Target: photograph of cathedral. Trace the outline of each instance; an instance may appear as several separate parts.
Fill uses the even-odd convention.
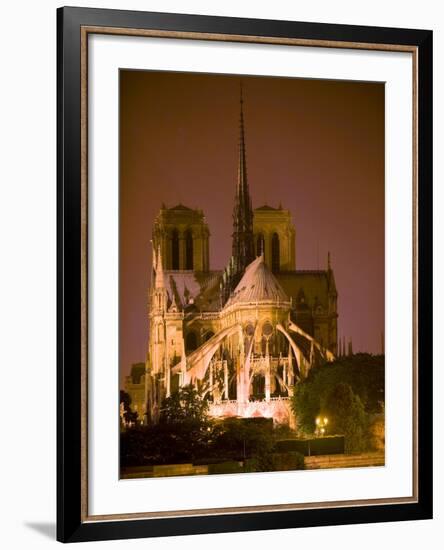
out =
[[[122,384],[120,403],[121,437],[121,472],[124,477],[234,473],[328,467],[375,466],[384,465],[384,287],[384,90],[382,84],[320,82],[291,79],[121,71],[121,242],[120,339]],[[287,179],[286,162],[295,170],[311,146],[310,166],[315,177],[315,192],[304,193],[304,185]],[[352,111],[339,128],[336,120],[325,120],[325,139],[293,126],[294,120],[319,127],[323,109],[346,111]],[[262,117],[274,116],[273,122],[263,120],[268,132],[249,141],[252,125]],[[229,125],[237,134],[234,141],[221,145]],[[336,135],[328,151],[322,144],[336,129]],[[210,124],[204,112],[213,101],[214,107]],[[271,110],[253,110],[262,99]],[[222,151],[231,149],[229,161],[221,163]],[[201,114],[196,93],[206,96]],[[147,117],[137,116],[137,104],[147,110]],[[330,173],[323,185],[323,159]],[[308,219],[306,235],[297,220]],[[312,89],[304,105],[294,100],[309,93]],[[357,124],[355,110],[366,114]],[[344,139],[354,144],[344,152]],[[270,171],[269,158],[274,159],[274,173]],[[304,257],[312,258],[314,266],[304,262]],[[361,200],[352,203],[354,191]],[[139,159],[149,157],[151,166]],[[152,105],[157,92],[158,108]],[[130,349],[130,362],[123,355]],[[222,244],[214,241],[220,233]],[[321,457],[329,457],[327,467]],[[230,174],[226,181],[219,174]]]

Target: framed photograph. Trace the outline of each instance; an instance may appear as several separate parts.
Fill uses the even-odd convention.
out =
[[[58,9],[58,540],[66,542],[420,519],[432,518],[432,31],[77,8]]]

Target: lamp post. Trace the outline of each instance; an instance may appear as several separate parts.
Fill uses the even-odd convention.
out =
[[[318,416],[316,419],[316,426],[315,435],[318,437],[322,437],[325,435],[327,426],[328,424],[328,418],[326,417]]]

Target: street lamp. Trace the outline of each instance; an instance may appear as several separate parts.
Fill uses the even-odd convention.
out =
[[[327,417],[323,416],[325,417],[318,416],[315,421],[316,422],[316,426],[315,435],[319,437],[323,437],[325,435],[327,426],[329,421]]]

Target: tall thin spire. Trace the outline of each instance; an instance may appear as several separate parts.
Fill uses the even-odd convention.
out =
[[[237,195],[241,197],[249,193],[248,187],[247,174],[246,160],[245,139],[244,118],[243,113],[243,94],[242,81],[240,84],[240,131],[239,148],[238,171]]]
[[[350,338],[348,345],[348,356],[352,356],[353,354],[353,349],[352,338]]]
[[[238,176],[233,216],[232,254],[234,261],[234,270],[237,280],[241,276],[246,266],[254,260],[253,218],[252,201],[249,193],[246,160],[245,135],[243,105],[243,91],[241,82],[240,89],[240,136],[239,145]],[[234,284],[238,283],[234,280]]]
[[[161,250],[160,246],[159,244],[157,253],[156,270],[155,284],[155,288],[163,288],[164,286],[164,275],[163,270]]]

